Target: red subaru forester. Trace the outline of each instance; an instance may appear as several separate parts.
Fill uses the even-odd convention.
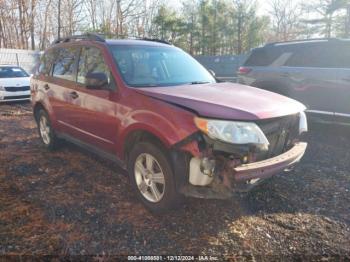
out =
[[[298,102],[280,95],[259,89],[232,83],[220,83],[190,55],[164,41],[151,39],[135,40],[106,40],[94,33],[57,40],[43,55],[38,69],[31,82],[32,105],[40,136],[47,149],[54,149],[61,139],[65,139],[118,163],[128,171],[131,184],[140,200],[152,211],[159,212],[177,206],[185,196],[208,198],[228,198],[236,191],[246,191],[263,179],[282,172],[302,158],[307,144],[299,141],[300,134],[307,131],[307,121],[304,113],[305,107]]]

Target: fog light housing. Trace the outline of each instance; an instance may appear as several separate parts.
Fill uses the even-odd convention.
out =
[[[215,167],[215,161],[214,159],[210,159],[207,157],[203,157],[205,158],[202,158],[200,165],[201,172],[205,174],[206,175],[211,176],[209,177],[213,176]]]
[[[211,161],[201,161],[204,160],[197,157],[193,157],[190,162],[189,175],[189,183],[195,186],[206,186],[210,184],[213,180],[214,179],[213,175],[209,176],[208,174],[204,173],[204,171],[210,173],[211,169]]]

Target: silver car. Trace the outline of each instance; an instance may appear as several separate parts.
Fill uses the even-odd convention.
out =
[[[312,116],[320,120],[325,121],[350,122],[350,41],[342,39],[312,39],[310,40],[304,40],[274,43],[268,44],[261,48],[254,49],[238,72],[238,82],[244,84],[253,86],[282,94],[298,100],[307,106],[307,112]]]

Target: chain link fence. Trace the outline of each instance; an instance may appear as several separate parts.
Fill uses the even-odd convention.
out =
[[[40,52],[38,51],[25,50],[13,49],[1,49],[0,47],[0,65],[14,65],[22,67],[25,70],[29,73],[33,73],[36,65],[38,63],[40,56]]]

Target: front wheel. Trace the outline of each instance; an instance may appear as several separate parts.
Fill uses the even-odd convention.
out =
[[[168,158],[165,150],[159,146],[148,142],[140,142],[131,151],[128,160],[128,172],[130,177],[130,181],[138,197],[147,208],[153,212],[159,213],[172,209],[178,206],[182,199],[182,196],[178,193],[176,189],[174,175],[170,160]]]
[[[36,117],[39,133],[41,139],[46,148],[50,149],[48,150],[53,150],[57,148],[58,140],[52,128],[50,120],[48,115],[46,111],[42,110],[40,110],[35,117]]]

